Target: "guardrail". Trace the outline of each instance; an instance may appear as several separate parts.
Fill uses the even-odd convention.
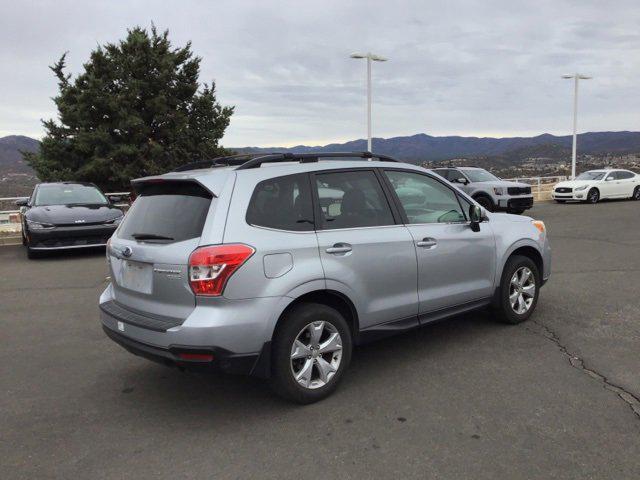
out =
[[[520,177],[503,179],[505,180],[530,184],[532,187],[536,187],[538,196],[545,190],[550,190],[556,183],[567,180],[569,178],[566,176],[540,176],[536,177]]]

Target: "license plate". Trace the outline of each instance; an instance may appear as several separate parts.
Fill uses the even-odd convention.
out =
[[[123,288],[142,293],[149,294],[152,292],[152,269],[150,264],[126,260],[117,259],[112,257],[112,264],[114,272],[114,276],[117,284]]]

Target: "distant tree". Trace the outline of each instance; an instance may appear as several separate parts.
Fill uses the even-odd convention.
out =
[[[23,153],[25,159],[36,171],[42,181],[72,180],[91,181],[107,189],[127,188],[131,178],[163,173],[181,164],[226,153],[219,143],[229,123],[234,107],[221,106],[216,97],[215,83],[199,83],[200,58],[192,54],[190,41],[184,48],[173,48],[168,38],[168,30],[159,34],[153,24],[149,32],[139,27],[129,30],[126,38],[118,43],[99,46],[93,51],[81,74],[74,79],[65,72],[66,52],[51,68],[58,80],[59,94],[53,99],[58,109],[58,120],[42,120],[46,133],[38,153]]]

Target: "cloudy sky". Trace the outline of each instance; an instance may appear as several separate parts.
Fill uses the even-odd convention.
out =
[[[365,137],[365,63],[348,58],[352,51],[369,51],[389,57],[390,62],[374,64],[373,136],[385,137],[423,133],[440,135],[507,136],[571,133],[572,84],[560,75],[577,71],[593,75],[594,79],[581,83],[579,131],[640,130],[640,4],[637,0],[521,1],[516,0],[450,1],[239,1],[28,1],[0,0],[0,136],[14,134],[42,137],[41,118],[56,117],[52,98],[56,92],[56,82],[48,67],[66,50],[71,73],[78,73],[94,46],[122,38],[130,26],[156,24],[160,30],[167,28],[176,46],[192,40],[195,53],[202,57],[202,80],[216,80],[220,101],[237,108],[223,142],[227,146],[321,144]]]

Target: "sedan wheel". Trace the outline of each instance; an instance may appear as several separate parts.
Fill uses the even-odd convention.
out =
[[[596,204],[599,201],[600,197],[599,191],[595,188],[592,188],[588,193],[587,198],[587,202],[592,204]]]
[[[637,201],[640,200],[640,186],[637,186],[634,190],[632,197],[632,199]]]

